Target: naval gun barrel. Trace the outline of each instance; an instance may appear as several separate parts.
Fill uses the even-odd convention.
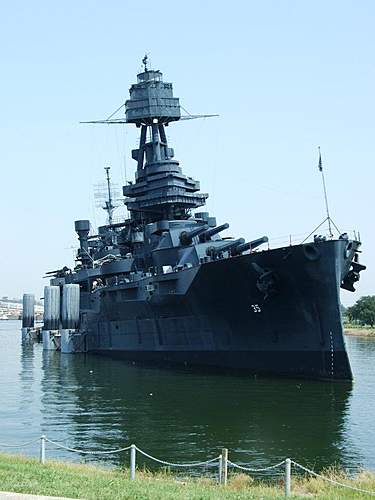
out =
[[[180,241],[182,245],[189,245],[192,243],[192,239],[196,236],[197,236],[207,229],[207,225],[203,225],[193,229],[189,231],[182,231],[180,234]]]
[[[240,245],[235,248],[234,252],[236,255],[248,250],[253,250],[262,244],[268,242],[268,238],[267,236],[263,236],[263,237],[256,239],[246,243]]]
[[[210,228],[200,234],[200,241],[203,242],[207,241],[210,237],[224,230],[229,228],[229,224],[227,223],[225,223],[221,225],[213,228]]]
[[[241,245],[245,243],[245,240],[242,238],[238,238],[240,239],[230,241],[223,244],[219,246],[211,246],[206,249],[206,254],[214,258],[218,256],[221,253],[225,251],[230,251]]]
[[[47,275],[55,275],[59,273],[60,272],[62,271],[60,270],[55,270],[53,271],[48,271],[44,273]]]

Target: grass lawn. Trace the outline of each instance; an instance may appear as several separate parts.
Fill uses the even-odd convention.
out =
[[[155,499],[171,500],[180,499],[192,500],[249,499],[271,499],[284,498],[283,483],[272,485],[254,480],[249,476],[243,474],[231,475],[227,487],[217,485],[215,481],[210,479],[196,479],[176,480],[166,473],[151,473],[137,471],[136,480],[130,482],[128,470],[106,470],[93,466],[51,461],[42,466],[37,460],[19,456],[0,454],[0,491],[7,491],[64,497],[107,500],[122,499],[142,500]],[[355,498],[366,498],[366,495],[330,485],[320,479],[306,478],[292,478],[293,498],[316,498],[325,500]],[[354,479],[350,480],[338,472],[326,471],[326,475],[346,483],[375,492],[375,475],[364,471]]]

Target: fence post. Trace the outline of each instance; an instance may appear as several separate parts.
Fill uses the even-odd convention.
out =
[[[41,464],[45,464],[45,447],[46,439],[45,435],[42,435],[40,439],[40,462]]]
[[[130,480],[135,480],[136,462],[136,447],[133,443],[130,448]]]
[[[219,466],[218,473],[218,481],[220,485],[222,482],[222,456],[220,453],[219,457],[219,461],[218,466]]]
[[[227,482],[228,462],[228,449],[224,448],[222,450],[222,454],[221,477],[221,484],[225,486],[226,486]]]
[[[291,461],[288,457],[285,461],[285,495],[286,497],[290,497],[291,493]]]

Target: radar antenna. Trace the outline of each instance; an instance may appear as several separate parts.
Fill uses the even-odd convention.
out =
[[[106,203],[106,206],[108,213],[109,224],[112,224],[114,206],[113,206],[111,193],[110,174],[109,175],[110,166],[107,166],[106,168],[105,166],[107,184],[108,194],[108,199]]]
[[[148,57],[147,52],[142,60],[142,62],[144,66],[144,71],[147,72],[148,70],[147,65]]]
[[[94,195],[97,202],[97,206],[101,207],[107,212],[108,216],[108,224],[111,225],[113,224],[113,214],[116,208],[121,205],[121,198],[119,194],[119,191],[117,186],[111,182],[110,175],[110,166],[104,167],[106,174],[106,182],[95,185],[95,191]]]

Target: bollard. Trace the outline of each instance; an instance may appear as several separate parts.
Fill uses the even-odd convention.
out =
[[[286,497],[290,497],[291,493],[291,461],[288,457],[285,461],[285,495]]]
[[[218,477],[218,481],[220,485],[222,482],[222,455],[219,455],[219,462],[218,466],[219,464]]]
[[[40,446],[40,462],[41,464],[45,464],[45,438],[46,440],[45,435],[42,435],[40,439],[41,439]]]
[[[221,476],[221,484],[225,486],[227,485],[228,462],[228,449],[224,448],[222,450],[222,457]]]
[[[132,443],[130,450],[130,480],[135,480],[136,462],[136,446],[133,444]]]

